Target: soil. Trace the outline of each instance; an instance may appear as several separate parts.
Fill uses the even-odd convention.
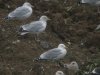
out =
[[[78,73],[78,75],[82,75],[86,72],[91,70],[95,67],[100,65],[100,32],[95,30],[95,29],[100,23],[100,13],[97,12],[97,7],[86,4],[78,5],[77,2],[79,1],[75,0],[26,0],[29,2],[34,6],[33,11],[33,13],[31,17],[27,19],[22,21],[18,20],[10,20],[12,21],[4,20],[4,19],[8,14],[8,13],[12,11],[17,7],[22,5],[25,1],[23,0],[0,0],[0,75],[45,75],[54,75],[57,70],[61,70],[65,72],[66,74],[67,75],[72,75],[67,73],[67,69],[61,67],[57,65],[57,63],[49,61],[35,61],[34,63],[33,59],[36,58],[42,53],[50,49],[57,47],[60,43],[64,43],[68,48],[68,52],[64,59],[63,59],[62,63],[69,63],[72,61],[77,61],[77,62],[79,65],[80,69],[80,73]],[[38,42],[34,39],[35,35],[29,34],[27,36],[21,37],[19,36],[17,31],[20,25],[29,23],[32,21],[38,20],[42,15],[47,15],[51,20],[49,21],[45,32],[39,35],[40,41]],[[74,75],[76,75],[76,73],[72,74]]]

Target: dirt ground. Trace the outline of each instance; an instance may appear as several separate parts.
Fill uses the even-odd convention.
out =
[[[100,23],[100,13],[97,13],[97,7],[88,5],[87,4],[79,5],[77,4],[77,0],[27,0],[29,2],[34,6],[33,11],[33,13],[31,17],[23,21],[16,20],[8,21],[3,19],[8,13],[12,11],[17,7],[22,5],[25,1],[25,0],[0,0],[0,75],[54,75],[57,70],[61,70],[64,71],[65,75],[71,75],[71,74],[66,73],[69,71],[59,66],[55,63],[54,62],[46,61],[33,62],[33,59],[39,56],[43,52],[56,47],[59,45],[57,44],[64,43],[68,48],[68,52],[63,61],[61,62],[64,63],[69,63],[72,61],[77,61],[77,62],[79,65],[80,70],[77,74],[78,75],[82,75],[86,72],[91,71],[94,67],[99,66],[100,66],[100,32],[95,30],[95,29]],[[51,20],[49,21],[45,32],[40,34],[39,36],[40,38],[40,42],[38,42],[34,39],[34,35],[28,34],[28,36],[24,37],[20,37],[17,32],[19,26],[23,24],[30,23],[31,21],[38,20],[41,15],[47,15]],[[74,72],[72,75],[77,75]]]

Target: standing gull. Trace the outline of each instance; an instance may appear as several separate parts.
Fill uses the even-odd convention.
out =
[[[27,2],[26,1],[23,5],[15,9],[15,10],[8,14],[8,15],[5,19],[11,20],[12,19],[25,19],[31,16],[32,12],[32,8],[33,6],[29,3]]]
[[[58,71],[54,74],[57,75],[65,75],[62,71]]]
[[[83,3],[93,5],[95,6],[100,6],[100,0],[81,0],[80,3],[85,4]],[[99,7],[98,8],[98,13],[99,11]]]
[[[58,47],[47,51],[40,55],[39,59],[48,60],[56,60],[61,59],[65,56],[67,52],[66,47],[64,44],[59,44]]]
[[[91,5],[100,6],[100,0],[81,0],[81,3],[86,3]]]
[[[34,21],[28,24],[27,24],[20,26],[20,27],[19,31],[20,35],[24,35],[28,33],[30,33],[37,34],[37,35],[42,32],[45,31],[47,24],[47,20],[51,20],[46,16],[41,16],[39,20],[40,21]],[[35,39],[36,39],[36,38],[35,37]]]

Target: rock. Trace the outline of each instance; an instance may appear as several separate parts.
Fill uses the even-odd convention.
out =
[[[5,29],[3,27],[2,32],[5,32]]]
[[[21,42],[20,41],[20,40],[16,40],[16,41],[11,42],[14,44]]]
[[[40,42],[40,45],[44,48],[48,49],[50,46],[48,42],[44,41]]]

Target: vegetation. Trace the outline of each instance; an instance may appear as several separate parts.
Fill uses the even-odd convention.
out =
[[[70,75],[71,74],[67,74],[67,69],[65,69],[57,65],[56,63],[48,61],[46,63],[45,61],[33,62],[33,59],[39,56],[43,52],[58,46],[59,43],[64,43],[68,48],[68,52],[66,56],[63,60],[62,62],[65,63],[69,63],[72,61],[77,61],[79,65],[80,71],[77,73],[72,75],[84,75],[91,71],[94,67],[99,66],[100,66],[100,33],[99,31],[95,31],[95,29],[100,22],[100,13],[97,13],[97,7],[88,5],[78,5],[76,0],[30,0],[26,0],[29,2],[34,6],[33,11],[33,13],[31,17],[23,21],[16,20],[10,21],[5,20],[3,19],[6,15],[17,7],[22,5],[25,1],[23,0],[1,0],[0,3],[0,50],[0,75],[54,75],[57,70],[61,70],[65,72],[66,75]],[[48,23],[45,33],[40,34],[39,36],[41,41],[39,42],[35,41],[34,39],[34,35],[29,34],[28,36],[24,37],[19,37],[17,31],[19,26],[23,24],[30,23],[31,21],[38,20],[41,15],[46,15],[51,19]]]

